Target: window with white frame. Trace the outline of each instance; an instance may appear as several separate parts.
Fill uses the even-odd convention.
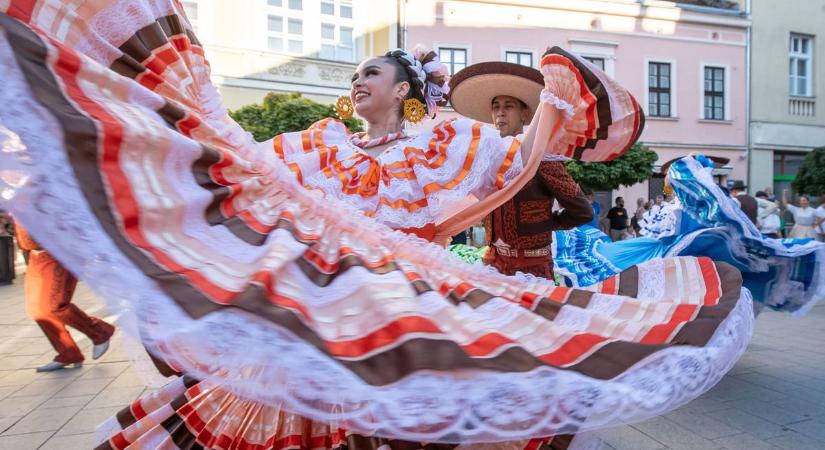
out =
[[[519,64],[524,66],[533,67],[533,56],[532,52],[505,51],[505,58],[506,62],[512,63]]]
[[[707,120],[725,120],[725,69],[722,67],[704,66],[704,112],[703,117]]]
[[[198,5],[196,1],[184,1],[183,3],[184,11],[193,29],[193,31],[197,33],[198,19]]]
[[[355,27],[353,18],[352,0],[321,0],[320,5],[321,30],[319,50],[317,56],[322,59],[350,62],[354,62],[356,55],[355,37],[354,33]]]
[[[321,23],[321,43],[319,55],[320,59],[325,59],[350,62],[354,61],[355,53],[354,36],[352,27],[338,25],[330,23]]]
[[[354,46],[354,30],[352,27],[342,26],[339,29],[339,40],[336,52],[336,60],[353,61],[355,57]]]
[[[671,64],[664,62],[654,62],[652,61],[648,63],[648,115],[652,117],[672,117],[671,69]]]
[[[577,38],[572,38],[567,40],[570,44],[570,50],[597,67],[609,76],[614,77],[616,58],[616,50],[619,45],[619,42]]]
[[[353,0],[323,0],[315,1],[293,0],[257,0],[260,4],[267,22],[266,47],[273,51],[304,55],[336,61],[353,62],[357,56],[355,31],[358,29],[353,18]]]
[[[284,47],[284,20],[283,16],[271,14],[268,14],[267,27],[268,38],[267,45],[268,49],[278,51],[283,51]]]
[[[287,34],[288,40],[287,51],[290,53],[303,53],[303,19],[289,18],[288,21]]]
[[[304,35],[303,4],[302,0],[266,0],[267,22],[267,49],[275,51],[302,54],[304,50]]]
[[[439,58],[442,63],[448,67],[449,74],[453,75],[467,66],[467,50],[462,48],[440,47],[439,46],[438,51]]]
[[[353,7],[351,1],[344,1],[340,1],[339,9],[340,17],[348,19],[353,19]]]
[[[809,36],[791,34],[789,45],[789,81],[790,95],[795,96],[812,96],[813,42],[813,38]]]
[[[591,63],[603,71],[605,70],[606,59],[602,57],[596,57],[584,56],[583,58]]]
[[[321,37],[323,41],[335,41],[335,34],[336,24],[321,23]]]

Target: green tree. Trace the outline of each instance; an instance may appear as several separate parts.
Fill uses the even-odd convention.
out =
[[[611,161],[602,163],[591,163],[576,161],[570,161],[567,165],[570,174],[583,188],[598,191],[609,191],[617,188],[621,185],[629,186],[649,179],[652,174],[652,167],[657,159],[657,154],[641,143],[636,143],[627,152]]]
[[[265,96],[262,103],[246,105],[228,114],[245,129],[250,132],[257,141],[265,141],[279,134],[303,130],[307,128],[313,123],[324,118],[337,117],[333,105],[329,104],[322,104],[303,97],[300,93],[270,93]],[[351,118],[344,121],[351,131],[362,131],[362,123],[357,119]]]
[[[825,195],[825,147],[820,147],[807,154],[792,184],[792,188],[797,192],[814,196]]]

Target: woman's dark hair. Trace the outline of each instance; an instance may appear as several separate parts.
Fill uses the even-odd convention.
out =
[[[394,50],[385,54],[382,59],[393,66],[395,70],[395,83],[407,81],[410,85],[410,89],[404,100],[414,98],[420,101],[425,107],[427,115],[431,114],[424,95],[425,86],[423,86],[410,62],[404,57],[405,53],[401,50]],[[432,74],[426,73],[427,81],[435,83],[440,86],[444,84],[445,80],[441,77],[436,78]],[[428,63],[438,56],[435,52],[430,51],[420,61],[422,66]],[[403,103],[399,111],[399,115],[403,116]],[[441,104],[446,104],[446,97]]]

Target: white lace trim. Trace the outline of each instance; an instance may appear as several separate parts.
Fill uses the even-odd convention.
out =
[[[613,316],[620,308],[621,304],[614,295],[597,293],[592,296],[587,308],[606,316]]]
[[[644,301],[658,301],[664,298],[665,294],[664,289],[665,285],[664,260],[660,258],[656,258],[637,266],[639,279],[638,284],[638,293],[636,299]]]
[[[548,161],[552,162],[555,161],[559,161],[564,162],[572,160],[572,158],[567,157],[567,156],[555,154],[546,154],[542,157],[542,161]]]
[[[582,331],[587,329],[591,322],[592,312],[581,308],[568,305],[564,305],[559,312],[554,320],[554,323],[573,330],[578,330]]]
[[[573,105],[566,101],[560,98],[553,92],[546,88],[544,88],[540,94],[540,100],[543,102],[554,106],[565,113],[565,115],[568,119],[572,119],[574,115],[574,109]]]

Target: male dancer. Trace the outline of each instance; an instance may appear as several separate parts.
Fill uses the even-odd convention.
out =
[[[37,372],[48,372],[62,369],[70,365],[81,366],[84,357],[66,327],[68,325],[87,335],[93,343],[93,359],[99,359],[108,349],[110,339],[115,329],[112,325],[98,318],[90,316],[71,302],[78,280],[55,259],[35,242],[21,226],[16,229],[19,244],[22,250],[30,252],[24,281],[26,310],[30,316],[40,327],[58,354],[53,361],[37,368]]]
[[[502,273],[512,275],[519,271],[553,280],[553,265],[550,245],[553,230],[568,229],[590,222],[593,218],[593,209],[578,185],[567,172],[565,164],[560,161],[542,161],[535,177],[527,183],[521,191],[494,211],[485,221],[490,247],[483,260]],[[459,114],[477,120],[494,124],[503,137],[520,135],[536,110],[544,83],[542,75],[537,69],[504,62],[486,62],[470,66],[456,73],[451,80],[451,104]],[[555,199],[564,209],[551,211]]]

